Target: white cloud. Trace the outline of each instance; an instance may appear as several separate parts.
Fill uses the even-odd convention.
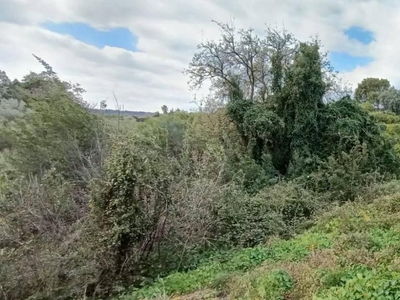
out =
[[[116,1],[96,0],[57,0],[0,0],[0,69],[4,69],[10,76],[19,78],[30,71],[39,71],[40,67],[30,53],[34,53],[49,62],[62,78],[81,83],[87,91],[86,99],[95,104],[106,98],[112,99],[113,90],[126,109],[156,111],[163,105],[187,109],[192,107],[193,94],[188,90],[187,79],[181,72],[189,63],[198,43],[203,40],[219,38],[219,30],[210,20],[225,22],[234,17],[237,27],[251,27],[261,34],[267,24],[280,28],[284,26],[302,40],[318,34],[327,50],[347,52],[354,55],[370,55],[375,59],[374,63],[342,75],[353,85],[366,76],[377,76],[389,78],[393,84],[400,86],[400,57],[397,53],[400,45],[396,38],[400,33],[400,3],[395,0],[340,0],[336,1],[306,0],[302,1],[294,0],[191,0]],[[98,28],[127,27],[138,37],[137,52],[133,53],[122,49],[107,47],[100,49],[41,28],[40,24],[47,21],[60,22],[82,22]],[[373,32],[376,41],[367,46],[347,38],[342,31],[351,26],[361,26]]]

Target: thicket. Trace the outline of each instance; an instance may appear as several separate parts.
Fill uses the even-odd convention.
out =
[[[323,214],[311,229],[289,240],[275,239],[266,244],[251,248],[216,253],[194,270],[186,272],[175,272],[164,278],[160,278],[153,284],[126,294],[118,298],[123,300],[144,299],[163,299],[167,298],[182,299],[303,299],[398,299],[400,295],[399,232],[399,216],[400,202],[398,180],[388,184],[378,185],[355,202],[347,203],[341,207],[336,207],[330,212]]]
[[[116,128],[101,115],[94,115],[83,100],[81,87],[61,80],[48,64],[39,58],[46,71],[39,74],[31,73],[21,80],[10,81],[3,72],[0,79],[0,114],[1,127],[0,132],[2,173],[0,179],[0,291],[5,299],[65,299],[90,297],[99,298],[147,284],[174,271],[187,271],[199,266],[213,251],[254,246],[265,243],[274,236],[288,238],[311,225],[315,216],[338,203],[353,200],[373,187],[375,183],[396,177],[399,169],[399,158],[393,146],[394,141],[382,135],[373,117],[355,101],[343,95],[317,40],[301,44],[288,33],[268,30],[266,38],[260,39],[251,30],[238,32],[230,26],[221,24],[222,37],[220,41],[202,43],[187,71],[195,87],[210,79],[214,91],[205,112],[191,113],[177,111],[147,119],[131,128],[125,126]],[[278,277],[290,287],[285,274],[276,273],[269,280]],[[221,106],[211,99],[225,99],[227,103]],[[333,92],[340,93],[334,100]]]

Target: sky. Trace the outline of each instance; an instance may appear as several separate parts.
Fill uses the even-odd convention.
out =
[[[39,72],[43,69],[31,54],[37,55],[49,63],[62,79],[81,84],[87,91],[84,96],[88,102],[96,104],[105,99],[110,109],[115,108],[114,94],[125,110],[148,111],[160,111],[162,105],[188,110],[196,107],[195,102],[206,95],[204,90],[196,92],[189,89],[187,76],[182,71],[187,68],[199,44],[203,41],[219,39],[220,29],[211,21],[232,22],[239,28],[252,28],[262,36],[267,26],[290,31],[300,40],[307,40],[317,35],[323,44],[333,65],[345,82],[354,88],[364,77],[377,77],[388,78],[394,86],[400,88],[400,56],[398,52],[400,45],[400,1],[396,0],[185,0],[153,0],[149,1],[129,0],[34,0],[0,0],[0,70],[5,70],[11,79],[20,79],[30,71]]]

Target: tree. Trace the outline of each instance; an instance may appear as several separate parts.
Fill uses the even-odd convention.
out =
[[[382,104],[379,95],[390,88],[390,83],[387,79],[371,78],[365,78],[358,85],[355,91],[355,99],[359,102],[363,103],[368,102],[374,105],[374,107],[378,110],[382,108]]]
[[[284,68],[280,63],[275,63],[271,70],[274,75],[272,79],[272,86],[274,94],[270,96],[268,103],[260,103],[244,99],[244,93],[240,90],[239,83],[230,95],[230,101],[227,106],[227,113],[237,125],[238,129],[242,136],[245,144],[250,147],[252,156],[257,162],[262,163],[263,154],[267,153],[271,156],[274,167],[283,175],[287,174],[293,155],[302,156],[318,154],[320,150],[321,144],[319,117],[324,106],[323,97],[329,85],[323,79],[323,61],[319,51],[319,46],[317,42],[311,43],[299,43],[291,65]],[[279,51],[274,56],[279,57]]]
[[[190,77],[190,81],[192,88],[198,88],[202,86],[204,82],[211,81],[212,89],[222,97],[227,97],[229,88],[234,88],[237,83],[244,94],[244,97],[250,101],[265,101],[268,96],[272,94],[272,85],[271,78],[273,74],[271,71],[273,64],[282,66],[280,73],[284,68],[292,59],[296,49],[296,41],[293,36],[285,31],[281,33],[272,29],[267,29],[267,36],[262,39],[257,36],[252,29],[244,30],[236,30],[232,24],[215,23],[221,28],[222,34],[221,38],[218,42],[212,41],[208,41],[198,46],[199,52],[195,54],[186,72]],[[275,57],[274,61],[270,58]],[[279,53],[278,57],[275,53]],[[233,78],[237,78],[236,82]]]
[[[228,100],[229,90],[238,84],[243,93],[245,99],[251,101],[268,102],[274,94],[279,93],[282,87],[286,70],[291,64],[298,49],[299,44],[292,34],[285,30],[281,31],[271,28],[267,28],[265,37],[258,37],[252,29],[236,29],[233,24],[226,24],[215,22],[220,28],[222,33],[220,41],[208,41],[198,45],[198,52],[194,56],[188,68],[185,72],[189,75],[191,88],[196,89],[201,87],[206,81],[211,83],[210,90],[212,94],[206,99],[218,103],[218,107]],[[340,98],[349,93],[341,85],[327,58],[327,53],[321,53],[321,64],[324,81],[327,85],[327,92],[333,92],[330,97]]]
[[[10,80],[6,74],[5,72],[0,70],[0,97],[2,98],[6,96],[9,89],[11,85],[11,81]]]
[[[378,96],[379,102],[380,102],[382,107],[386,110],[391,111],[397,114],[400,114],[400,91],[394,88],[395,87],[390,87],[390,88],[381,92]]]
[[[88,106],[83,100],[81,94],[83,90],[76,85],[60,80],[51,67],[42,60],[38,60],[45,66],[46,71],[39,73],[31,73],[24,77],[22,81],[14,81],[10,87],[11,94],[15,95],[16,99],[10,98],[6,101],[1,100],[0,108],[8,107],[3,116],[8,120],[14,119],[12,126],[6,126],[2,129],[1,136],[4,136],[12,148],[12,158],[15,168],[23,174],[39,174],[56,165],[58,171],[65,175],[81,179],[88,174],[101,158],[102,143],[104,138],[102,121],[88,110]],[[24,112],[23,117],[15,118],[18,116],[22,116],[20,112]]]
[[[161,108],[161,109],[163,113],[163,114],[167,114],[168,112],[168,107],[165,105],[164,104]]]
[[[331,105],[326,102],[327,95],[339,86],[326,55],[321,52],[320,42],[316,40],[305,43],[298,42],[287,32],[268,31],[265,39],[258,38],[252,30],[238,30],[237,35],[233,26],[219,24],[222,30],[222,39],[218,42],[208,42],[199,46],[199,53],[195,54],[188,70],[193,85],[200,86],[206,79],[210,81],[216,94],[227,96],[226,114],[234,123],[252,159],[260,166],[271,166],[282,175],[295,177],[316,170],[321,163],[332,155],[338,155],[343,151],[349,151],[358,144],[366,143],[370,150],[375,153],[381,145],[379,131],[377,127],[368,115],[360,108],[351,103],[350,97],[345,97]]]
[[[278,101],[279,107],[278,113],[284,121],[285,126],[285,138],[286,142],[282,144],[282,149],[277,148],[278,154],[281,158],[281,153],[286,153],[287,158],[283,157],[284,168],[288,169],[294,155],[305,158],[319,155],[322,150],[322,127],[320,121],[324,106],[323,98],[328,89],[328,83],[325,82],[323,76],[323,61],[320,52],[320,47],[316,41],[311,43],[300,43],[299,49],[295,55],[293,63],[287,71],[285,75],[286,81]]]
[[[52,66],[45,61],[41,58],[37,56],[34,54],[32,54],[40,64],[44,67],[46,71],[43,73],[46,73],[47,76],[50,77],[56,78],[57,77],[57,73],[53,71],[53,70]]]
[[[102,100],[100,103],[100,110],[104,110],[103,111],[107,108],[107,104],[106,100]]]

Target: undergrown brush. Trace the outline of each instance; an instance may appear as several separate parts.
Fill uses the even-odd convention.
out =
[[[160,279],[154,284],[132,292],[117,299],[158,299],[162,294],[165,299],[341,299],[398,299],[400,295],[400,224],[399,220],[400,210],[400,194],[394,192],[391,196],[387,189],[397,182],[393,182],[378,187],[381,196],[370,202],[367,194],[365,202],[359,198],[356,202],[346,204],[322,215],[311,229],[289,240],[271,239],[269,243],[257,247],[234,251],[224,256],[224,261],[218,256],[194,270],[182,273],[176,273]],[[203,296],[209,294],[209,298]]]

